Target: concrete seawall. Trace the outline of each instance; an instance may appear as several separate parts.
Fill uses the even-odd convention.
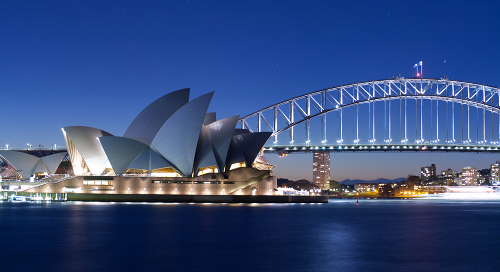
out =
[[[327,196],[281,196],[255,195],[171,195],[149,194],[95,194],[79,193],[49,194],[40,194],[45,199],[59,200],[76,201],[87,201],[110,202],[140,202],[193,203],[327,203],[328,199]],[[21,192],[16,195],[35,196],[35,194]]]
[[[67,199],[69,201],[93,201],[116,202],[169,202],[192,203],[327,203],[328,201],[327,196],[274,196],[258,195],[254,196],[250,195],[171,195],[125,194],[73,194],[69,193]]]

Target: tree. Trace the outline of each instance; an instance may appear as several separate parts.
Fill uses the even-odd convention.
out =
[[[407,184],[409,189],[412,190],[413,190],[415,186],[420,184],[421,182],[421,178],[419,176],[409,175],[408,175],[406,180],[401,183],[406,184]]]
[[[278,178],[277,181],[277,186],[280,187],[284,187],[282,186],[286,183],[292,183],[292,181],[288,179],[282,178]]]
[[[379,191],[379,196],[382,197],[391,197],[394,193],[393,194],[393,189],[391,185],[392,184],[385,184]]]
[[[334,180],[330,180],[330,189],[334,191],[339,191],[343,189],[342,185],[341,185],[336,181]]]
[[[487,179],[483,184],[480,185],[485,186],[492,186],[492,182],[491,184],[490,180]]]
[[[479,170],[479,174],[482,176],[489,176],[490,174],[490,169],[481,169],[483,170]]]
[[[479,170],[479,175],[483,178],[484,182],[480,185],[485,186],[491,186],[491,184],[490,180],[491,176],[490,174],[491,172],[489,168],[485,169]]]

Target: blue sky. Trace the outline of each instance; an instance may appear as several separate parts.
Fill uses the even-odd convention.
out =
[[[193,98],[208,92],[216,91],[209,110],[217,112],[219,119],[235,115],[243,116],[292,97],[329,87],[356,82],[388,78],[400,74],[407,77],[414,75],[413,64],[420,60],[425,63],[424,77],[440,78],[444,73],[451,79],[474,82],[500,87],[500,2],[496,0],[471,1],[199,1],[4,1],[0,2],[0,91],[3,116],[1,123],[0,144],[23,148],[28,143],[38,146],[65,145],[60,128],[65,126],[82,125],[99,128],[121,136],[138,113],[151,102],[169,92],[190,86]],[[421,166],[436,163],[438,169],[460,168],[469,164],[484,169],[500,157],[495,155],[459,154],[390,154],[341,153],[332,155],[332,179],[355,179],[395,178],[418,173]],[[311,153],[280,158],[270,154],[270,162],[277,164],[276,175],[293,179],[312,178]]]

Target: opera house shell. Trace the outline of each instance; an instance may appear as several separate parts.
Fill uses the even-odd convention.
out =
[[[35,173],[44,173],[51,175],[55,173],[57,168],[63,159],[66,155],[66,153],[57,153],[46,156],[41,158],[36,156],[17,151],[11,150],[0,150],[0,158],[4,161],[9,162],[5,170],[1,172],[2,177],[6,177],[21,178],[25,180],[29,180]]]
[[[272,176],[272,166],[261,154],[262,148],[271,135],[270,131],[254,133],[243,129],[235,129],[239,116],[233,116],[217,121],[215,113],[207,113],[214,92],[208,93],[189,101],[190,89],[182,89],[163,96],[146,107],[132,122],[123,136],[115,136],[110,133],[100,129],[82,126],[62,127],[64,138],[75,176],[72,180],[51,187],[50,192],[109,193],[118,193],[131,194],[135,193],[206,194],[232,194],[236,193],[247,194],[271,194],[276,185],[276,178]],[[29,190],[33,192],[48,192],[42,187]],[[263,182],[268,185],[254,185]]]
[[[123,137],[113,135],[103,130],[89,127],[79,126],[66,127],[62,129],[64,137],[75,175],[118,175],[144,173],[158,176],[185,177],[195,177],[208,168],[217,173],[226,172],[233,164],[242,163],[251,166],[254,162],[262,147],[270,136],[270,132],[251,133],[247,130],[235,130],[239,115],[216,121],[216,113],[207,113],[210,102],[214,93],[208,93],[189,102],[189,89],[183,89],[168,94],[153,102],[140,113],[130,125]]]

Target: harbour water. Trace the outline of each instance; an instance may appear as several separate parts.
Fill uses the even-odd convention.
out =
[[[500,201],[413,200],[348,200],[332,200],[324,204],[186,204],[140,203],[61,202],[57,203],[14,202],[0,202],[0,239],[1,245],[0,266],[5,271],[262,271],[500,271]]]

